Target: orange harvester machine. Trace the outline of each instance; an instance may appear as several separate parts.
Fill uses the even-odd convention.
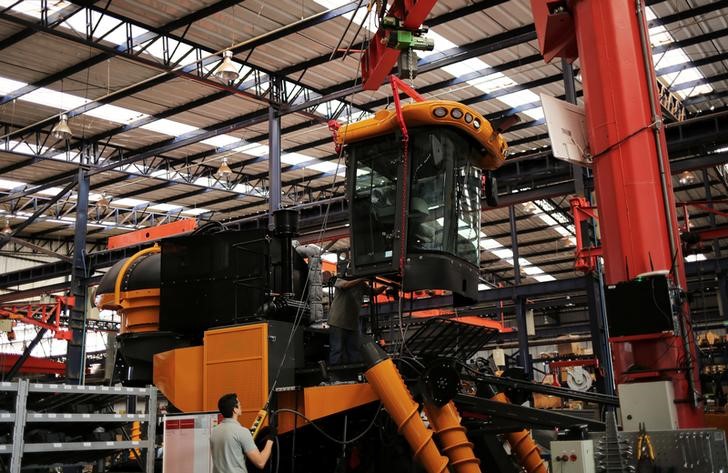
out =
[[[276,412],[277,429],[285,443],[287,436],[315,420],[337,430],[343,419],[354,426],[369,422],[379,400],[410,447],[415,460],[431,473],[447,472],[448,466],[461,473],[480,472],[480,464],[452,401],[441,406],[425,401],[429,427],[421,420],[420,409],[391,358],[372,342],[363,345],[365,383],[353,376],[344,383],[322,383],[317,360],[325,359],[328,335],[308,328],[297,301],[305,300],[306,263],[290,248],[298,224],[296,211],[284,210],[274,213],[274,230],[232,231],[208,234],[198,233],[162,240],[161,245],[143,251],[114,266],[104,277],[98,289],[97,305],[121,312],[123,329],[119,339],[125,370],[123,378],[128,384],[153,382],[175,408],[185,413],[217,411],[217,401],[223,394],[236,392],[242,407],[241,423],[250,427],[264,407]],[[409,168],[421,173],[410,180],[390,157],[381,161],[368,154],[367,139],[378,143],[380,153],[401,153],[401,141],[385,137],[396,135],[401,124],[392,113],[378,113],[375,117],[339,130],[340,144],[356,145],[351,152],[357,166],[371,166],[354,176],[381,175],[381,179],[357,182],[350,176],[350,194],[362,189],[368,193],[355,195],[351,211],[357,213],[369,201],[369,221],[377,220],[374,229],[353,224],[352,270],[386,275],[409,290],[428,289],[448,290],[467,301],[477,294],[478,241],[464,238],[456,222],[468,220],[477,229],[480,225],[481,169],[491,170],[501,165],[506,145],[499,133],[477,112],[456,102],[438,101],[405,105],[400,118],[410,126]],[[546,472],[532,438],[526,433],[512,439],[512,449],[530,473]],[[369,249],[359,246],[365,231],[376,231],[381,239],[383,225],[391,235],[400,235],[401,245],[393,238]],[[473,199],[454,207],[440,197],[457,193]],[[366,439],[352,448],[366,461]],[[390,189],[380,186],[391,171]],[[432,192],[442,182],[453,188]],[[433,440],[433,434],[439,436],[439,447]],[[401,205],[412,203],[412,212]],[[387,203],[385,196],[399,196]]]

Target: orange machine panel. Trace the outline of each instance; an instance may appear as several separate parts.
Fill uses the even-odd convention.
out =
[[[310,387],[304,389],[304,403],[306,416],[311,419],[317,419],[340,412],[358,407],[378,399],[376,395],[369,384],[346,384],[330,386]]]
[[[201,383],[203,362],[203,346],[182,348],[156,354],[154,358],[153,382],[173,405],[184,412],[198,412],[203,410],[202,399],[202,387]]]
[[[239,421],[244,425],[251,426],[258,412],[266,403],[268,391],[268,325],[264,323],[229,327],[205,332],[204,339],[203,384],[203,411],[217,411],[217,400],[226,393],[236,393],[240,401],[242,411]]]

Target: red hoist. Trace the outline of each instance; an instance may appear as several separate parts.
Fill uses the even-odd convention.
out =
[[[595,184],[607,289],[607,311],[617,384],[662,380],[672,381],[679,428],[703,426],[694,340],[689,309],[684,296],[686,281],[666,145],[643,0],[531,0],[541,53],[547,62],[556,57],[580,61],[589,145]],[[580,212],[592,212],[586,203],[575,199]],[[586,255],[581,262],[587,265],[591,255]]]

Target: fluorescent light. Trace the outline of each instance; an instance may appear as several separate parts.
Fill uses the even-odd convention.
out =
[[[684,259],[688,262],[691,262],[704,261],[707,259],[705,255],[701,253],[697,253],[699,254],[693,254],[689,255]]]

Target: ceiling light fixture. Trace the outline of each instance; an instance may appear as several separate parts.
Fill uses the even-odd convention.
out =
[[[697,180],[697,178],[694,173],[691,172],[686,170],[679,175],[678,182],[682,185],[686,185],[695,183]]]
[[[101,197],[96,203],[96,207],[99,209],[104,210],[108,209],[108,208],[110,204],[110,200],[106,193],[102,193]]]
[[[54,125],[51,132],[53,137],[60,140],[69,140],[72,136],[72,132],[68,124],[68,117],[65,113],[60,115],[59,121]]]
[[[223,52],[223,60],[217,68],[214,73],[218,78],[226,82],[230,82],[236,80],[239,76],[237,67],[232,63],[232,51],[228,50]]]
[[[232,174],[233,172],[229,165],[228,166],[228,161],[226,157],[223,160],[216,173],[216,176],[221,177],[226,177]]]
[[[5,235],[11,235],[13,232],[9,222],[9,220],[6,216],[4,226],[2,230],[2,233]]]

